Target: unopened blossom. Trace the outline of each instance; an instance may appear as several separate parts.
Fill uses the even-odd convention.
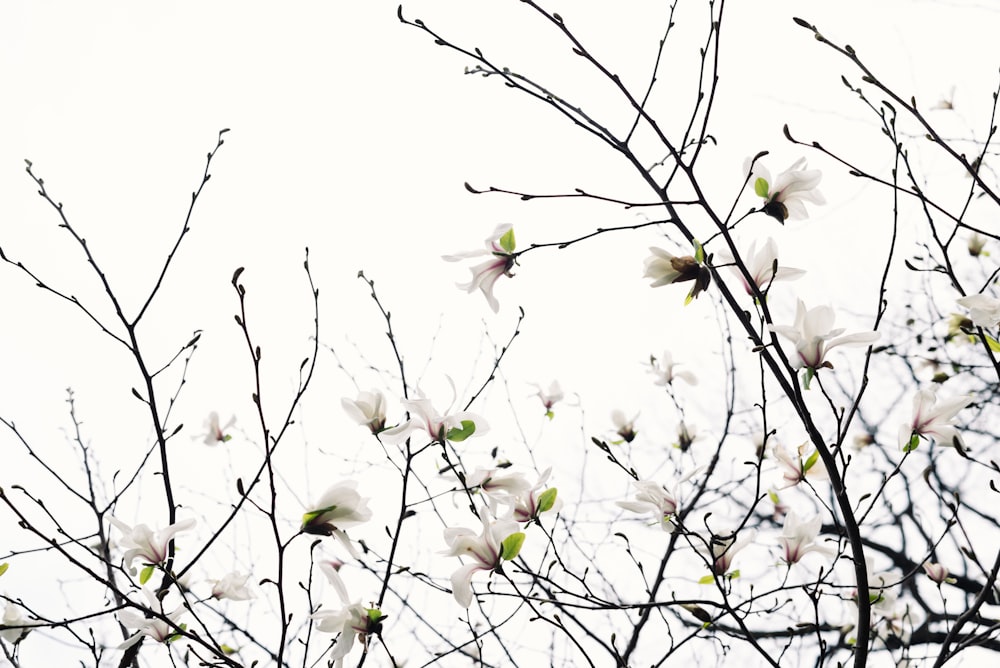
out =
[[[678,441],[676,445],[682,452],[687,452],[691,447],[693,443],[698,437],[697,430],[693,424],[687,423],[682,420],[677,427]]]
[[[632,418],[626,419],[624,412],[618,409],[614,409],[611,414],[611,419],[616,432],[626,443],[630,443],[635,439],[637,432],[635,424],[640,413],[636,413]]]
[[[675,495],[669,492],[657,482],[649,480],[637,480],[632,483],[637,490],[634,501],[616,501],[618,506],[627,510],[638,513],[651,513],[664,531],[671,533],[675,530],[674,518],[679,507],[679,503]]]
[[[804,555],[810,552],[819,552],[831,557],[835,552],[827,547],[819,545],[815,542],[822,524],[822,518],[818,515],[808,521],[804,521],[791,509],[786,516],[780,541],[784,551],[783,559],[789,565],[797,563]]]
[[[970,236],[967,243],[967,248],[970,256],[974,257],[978,257],[983,254],[983,250],[987,242],[987,238],[981,235],[977,232],[973,232]]]
[[[488,424],[484,418],[471,412],[463,411],[443,416],[437,411],[429,399],[415,399],[401,402],[411,416],[408,421],[380,433],[381,441],[392,444],[404,441],[415,431],[425,431],[432,440],[441,441],[445,440],[460,441],[474,435],[481,435],[489,429]]]
[[[791,454],[782,446],[776,443],[770,448],[770,453],[777,463],[783,479],[776,489],[783,489],[794,486],[807,479],[826,479],[828,475],[824,465],[820,459],[818,451],[810,443],[803,443]]]
[[[449,547],[445,554],[452,556],[469,558],[470,562],[462,566],[452,574],[451,581],[454,597],[461,606],[467,608],[471,605],[473,595],[471,587],[471,580],[475,573],[481,571],[492,572],[499,567],[504,556],[504,541],[520,533],[518,522],[506,519],[490,521],[487,509],[483,508],[480,512],[483,530],[479,535],[467,528],[445,528],[444,537]],[[517,551],[507,554],[507,559],[513,559]],[[519,536],[523,540],[524,533]]]
[[[30,627],[37,625],[26,617],[26,612],[23,607],[13,602],[8,601],[5,607],[2,619],[2,625],[7,628],[0,629],[0,638],[11,644],[15,644],[24,638],[30,631]]]
[[[956,88],[953,84],[947,96],[942,96],[934,105],[930,107],[930,110],[954,110],[954,97]]]
[[[991,328],[1000,325],[1000,299],[995,298],[984,294],[976,294],[957,299],[957,303],[964,307],[969,309],[969,316],[975,325],[984,328]]]
[[[154,531],[145,524],[139,524],[133,528],[114,517],[110,517],[110,522],[123,534],[119,542],[127,550],[123,558],[124,563],[134,575],[136,571],[131,564],[137,559],[146,566],[153,566],[163,564],[166,560],[168,555],[170,542],[177,533],[188,530],[196,524],[196,520],[191,518],[177,522],[159,531]]]
[[[348,597],[346,587],[336,570],[325,563],[321,563],[320,567],[337,592],[344,606],[337,610],[322,609],[310,616],[316,621],[317,630],[327,633],[340,633],[329,657],[329,661],[334,661],[338,668],[343,665],[343,660],[353,647],[357,639],[364,645],[369,634],[381,632],[381,623],[385,618],[378,608],[367,608],[361,604],[360,600],[351,601]]]
[[[658,361],[652,354],[650,357],[650,371],[655,377],[654,384],[662,386],[666,386],[671,385],[674,379],[681,379],[691,385],[698,385],[698,380],[692,372],[688,371],[675,371],[675,367],[680,365],[673,361],[672,354],[666,350]]]
[[[235,424],[236,419],[233,415],[225,425],[220,426],[220,421],[219,414],[214,411],[209,414],[204,423],[205,433],[201,435],[204,444],[211,445],[228,442],[233,437],[224,432]]]
[[[947,583],[951,584],[957,581],[953,578],[949,577],[949,572],[947,568],[941,564],[927,561],[925,561],[922,566],[927,576],[933,581],[938,584]]]
[[[442,256],[447,261],[458,261],[466,258],[489,255],[491,258],[471,268],[472,278],[468,283],[459,283],[458,287],[471,293],[478,288],[482,291],[493,311],[498,312],[499,304],[493,293],[494,284],[502,276],[512,277],[516,258],[513,252],[515,245],[512,226],[508,224],[500,224],[485,242],[485,249]]]
[[[529,522],[538,520],[539,515],[548,512],[558,512],[563,504],[562,499],[558,497],[556,488],[543,489],[551,473],[551,468],[547,468],[540,476],[536,484],[529,489],[515,496],[513,500],[513,518],[519,522]]]
[[[652,280],[651,287],[658,287],[670,284],[691,281],[696,281],[688,296],[689,301],[709,286],[711,279],[711,272],[694,255],[676,256],[669,252],[657,247],[649,247],[651,254],[644,260],[644,277]]]
[[[211,596],[217,599],[226,599],[238,601],[245,601],[256,597],[247,584],[250,575],[237,572],[232,572],[227,574],[220,580],[214,581]]]
[[[360,391],[357,399],[353,400],[345,397],[341,399],[341,405],[350,418],[359,424],[368,427],[373,434],[377,434],[384,429],[386,420],[385,397],[379,390]]]
[[[817,187],[822,178],[822,173],[818,170],[807,170],[805,158],[800,158],[772,181],[770,173],[761,163],[755,164],[751,176],[755,193],[765,200],[761,211],[783,223],[787,219],[804,219],[809,216],[804,202],[820,205],[827,203]],[[745,165],[745,170],[749,171],[749,159]]]
[[[183,626],[179,624],[179,619],[188,611],[182,605],[169,613],[164,613],[162,603],[150,589],[143,588],[142,592],[147,600],[149,609],[165,617],[169,622],[156,617],[148,617],[132,609],[118,610],[117,615],[120,623],[127,628],[136,631],[118,647],[122,649],[127,648],[135,644],[144,636],[151,638],[154,642],[165,642],[177,635],[179,628],[183,630]]]
[[[725,536],[713,535],[708,542],[708,550],[706,551],[700,542],[696,544],[703,557],[709,562],[712,573],[718,577],[728,573],[735,555],[749,544],[753,542],[756,537],[756,530],[749,530],[744,533],[743,537],[738,540],[735,534]]]
[[[730,268],[742,283],[747,294],[754,295],[751,282],[761,291],[766,290],[773,282],[781,280],[797,280],[805,274],[805,270],[785,266],[777,262],[778,256],[777,244],[769,237],[762,247],[758,250],[756,246],[756,240],[752,241],[748,249],[742,257],[751,281],[749,283],[739,267],[733,264]],[[735,259],[728,253],[720,251],[719,256],[722,262],[735,263]],[[777,271],[774,270],[777,263]]]
[[[327,536],[333,535],[353,556],[355,552],[345,530],[371,520],[372,513],[367,504],[369,499],[362,497],[357,491],[357,485],[355,481],[348,480],[332,485],[303,516],[301,530],[305,533]]]
[[[806,368],[814,371],[820,368],[832,368],[832,364],[826,360],[827,352],[840,345],[868,346],[880,338],[880,334],[876,331],[855,333],[841,336],[843,328],[833,328],[835,317],[833,310],[827,306],[820,306],[807,310],[801,299],[797,303],[796,317],[793,325],[770,325],[771,331],[784,337],[795,345],[796,355],[791,361],[794,368]]]
[[[908,450],[916,448],[920,436],[948,445],[953,445],[964,450],[964,445],[960,434],[954,425],[954,417],[974,400],[970,396],[959,396],[940,401],[935,391],[930,389],[925,389],[917,392],[914,398],[912,418],[909,422],[902,425],[899,431],[899,443],[901,448]]]

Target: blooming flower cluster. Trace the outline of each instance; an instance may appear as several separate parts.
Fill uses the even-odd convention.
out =
[[[386,417],[385,398],[379,390],[361,391],[355,401],[345,397],[341,399],[341,404],[348,416],[360,425],[368,427],[373,434],[377,434],[385,428]]]
[[[329,657],[330,661],[339,668],[343,665],[344,659],[354,646],[355,641],[359,641],[363,645],[367,642],[368,636],[380,632],[385,617],[378,608],[368,608],[361,604],[359,600],[351,601],[348,596],[346,587],[336,569],[331,564],[324,562],[318,565],[337,592],[344,607],[337,610],[321,609],[310,617],[316,621],[316,629],[325,633],[338,633],[339,635]]]
[[[783,489],[792,487],[807,479],[814,480],[827,478],[828,474],[822,462],[819,458],[819,453],[814,447],[807,443],[800,444],[794,453],[790,453],[782,446],[776,443],[770,447],[770,453],[776,461],[782,474],[782,480],[777,489]]]
[[[803,521],[793,509],[787,513],[780,541],[784,551],[783,559],[789,565],[797,563],[802,557],[810,552],[816,552],[831,556],[835,554],[834,550],[816,543],[823,519],[817,516],[808,521]]]
[[[914,398],[912,419],[899,428],[899,446],[907,451],[918,448],[920,436],[965,450],[961,435],[953,424],[956,415],[973,401],[972,397],[960,396],[941,401],[934,390],[925,389],[919,391]]]
[[[169,551],[170,542],[176,534],[191,528],[196,524],[196,520],[191,518],[177,522],[159,531],[153,531],[147,524],[139,524],[133,528],[114,517],[109,517],[110,521],[122,534],[121,543],[127,550],[123,558],[124,563],[130,570],[132,574],[136,575],[136,569],[131,566],[137,558],[145,567],[140,577],[140,584],[144,584],[151,575],[155,566],[161,565],[166,561]]]
[[[797,280],[805,274],[805,270],[785,266],[778,263],[778,252],[776,242],[770,237],[758,251],[755,239],[742,256],[751,281],[759,291],[766,291],[774,281],[780,281]],[[730,253],[723,251],[718,254],[720,261],[734,264],[730,268],[742,283],[747,294],[753,295],[751,284],[738,266],[735,265],[735,260]]]
[[[384,430],[379,434],[382,441],[390,444],[404,441],[415,431],[425,431],[433,441],[462,441],[473,435],[481,435],[487,431],[489,427],[485,419],[477,414],[465,411],[443,416],[437,411],[429,399],[417,399],[415,400],[405,400],[401,403],[411,415],[410,419],[400,425]]]
[[[132,609],[124,609],[117,612],[118,618],[122,625],[136,631],[119,646],[120,650],[138,643],[143,636],[148,637],[159,643],[169,641],[179,634],[178,628],[182,632],[186,627],[178,622],[187,611],[185,607],[179,606],[171,612],[165,613],[162,606],[162,601],[149,589],[143,587],[142,592],[148,602],[148,609],[158,613],[158,617],[148,617]]]
[[[330,487],[302,517],[301,532],[326,536],[334,535],[352,555],[356,554],[344,529],[361,524],[370,520],[372,514],[367,504],[368,499],[361,497],[357,490],[357,483],[353,481],[343,481]]]
[[[704,264],[704,252],[701,246],[696,242],[696,255],[676,256],[669,252],[657,247],[649,247],[651,254],[644,262],[644,277],[652,279],[651,287],[658,287],[670,284],[691,281],[695,281],[684,303],[689,303],[710,285],[711,277],[711,272]]]

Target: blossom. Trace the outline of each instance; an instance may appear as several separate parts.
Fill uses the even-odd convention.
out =
[[[980,327],[989,328],[1000,325],[1000,299],[994,298],[981,293],[960,298],[956,300],[958,304],[969,309],[970,313],[970,317],[974,324]]]
[[[485,469],[479,468],[464,479],[465,488],[472,490],[477,488],[484,493],[499,500],[515,497],[531,489],[531,483],[520,473],[500,474],[496,468]]]
[[[756,240],[752,241],[743,258],[747,271],[754,285],[761,291],[765,290],[774,282],[780,280],[796,280],[805,274],[804,270],[777,264],[777,271],[775,271],[778,256],[777,246],[772,238],[768,238],[764,245],[758,251],[756,247]],[[746,292],[751,295],[754,293],[750,284],[739,267],[734,264],[730,268],[740,279]],[[735,259],[727,251],[723,251],[719,253],[721,261],[735,263]]]
[[[329,658],[331,661],[335,661],[338,667],[343,665],[343,660],[353,647],[357,638],[364,644],[369,634],[381,632],[381,623],[385,618],[378,608],[365,608],[359,601],[349,601],[346,588],[336,569],[327,563],[321,563],[320,568],[334,587],[345,607],[338,610],[322,609],[311,615],[312,619],[317,620],[316,629],[322,632],[340,634]]]
[[[123,534],[120,542],[127,550],[123,558],[124,562],[134,576],[136,572],[132,565],[135,559],[140,559],[142,563],[148,567],[163,564],[167,559],[170,542],[177,533],[188,530],[196,524],[196,520],[191,518],[177,522],[161,530],[155,532],[145,524],[139,524],[133,528],[129,526],[112,516],[109,521]]]
[[[208,416],[204,422],[205,433],[197,436],[194,438],[203,437],[203,444],[210,445],[227,442],[232,439],[231,435],[225,433],[225,431],[234,425],[236,420],[234,415],[225,425],[220,427],[220,421],[219,414],[213,410]]]
[[[880,334],[874,331],[857,333],[841,336],[843,328],[833,329],[835,314],[829,306],[820,306],[807,310],[803,302],[799,298],[794,325],[769,325],[770,330],[786,338],[795,344],[797,357],[791,361],[794,368],[804,367],[814,371],[822,367],[834,368],[825,358],[827,353],[833,348],[842,345],[869,345],[880,338]]]
[[[770,172],[762,165],[756,163],[751,174],[754,184],[754,192],[766,201],[761,211],[783,223],[787,218],[806,219],[808,215],[804,202],[809,202],[820,205],[825,204],[825,199],[817,187],[823,175],[819,170],[807,170],[805,158],[800,158],[772,182]],[[749,172],[750,160],[743,166]]]
[[[654,383],[661,386],[666,386],[671,384],[676,377],[692,385],[697,385],[698,381],[695,375],[688,371],[674,371],[674,367],[679,365],[673,361],[672,355],[669,351],[665,351],[661,359],[658,362],[654,356],[650,355],[650,372],[656,376]]]
[[[748,530],[739,541],[734,533],[726,536],[713,535],[707,545],[707,551],[700,542],[697,549],[710,564],[711,572],[717,576],[725,575],[729,572],[733,559],[738,552],[754,541],[756,534],[756,530]]]
[[[512,269],[516,261],[516,256],[513,252],[515,247],[513,230],[511,224],[500,224],[485,242],[485,249],[442,256],[447,261],[458,261],[466,258],[487,255],[493,256],[490,259],[471,268],[472,278],[468,283],[459,283],[458,287],[471,293],[478,288],[483,292],[492,310],[496,313],[499,309],[499,304],[493,294],[493,288],[496,281],[502,276],[513,277]]]
[[[5,607],[2,619],[2,626],[5,627],[0,632],[0,638],[11,644],[15,644],[26,637],[30,630],[31,626],[37,625],[26,618],[26,612],[23,607],[9,600]]]
[[[377,434],[384,429],[386,420],[385,403],[385,396],[378,390],[360,392],[356,401],[345,397],[341,399],[341,404],[348,416],[360,425],[367,426],[373,434]]]
[[[787,513],[780,542],[784,550],[784,561],[790,565],[796,563],[806,554],[810,552],[819,552],[832,557],[834,551],[827,547],[816,544],[815,541],[820,531],[822,520],[818,515],[808,521],[804,521],[792,510]]]
[[[930,107],[930,110],[954,110],[954,97],[956,88],[953,84],[947,96],[942,96],[934,105]]]
[[[688,302],[709,286],[711,278],[710,270],[698,259],[701,255],[700,247],[696,246],[698,256],[676,256],[658,247],[649,247],[651,255],[644,260],[644,277],[652,279],[651,287],[658,287],[669,284],[690,281],[696,281],[688,296]]]
[[[785,448],[777,444],[773,445],[770,450],[771,454],[778,463],[783,475],[783,483],[777,489],[783,489],[794,486],[806,479],[825,479],[828,475],[825,467],[819,457],[819,452],[807,443],[803,443],[799,446],[794,454],[790,454]]]
[[[558,512],[563,504],[562,499],[557,497],[557,488],[549,488],[539,493],[552,472],[550,467],[542,473],[534,486],[514,498],[513,511],[513,518],[519,522],[526,522],[537,521],[539,515],[552,511]]]
[[[611,412],[611,419],[618,435],[627,443],[631,443],[635,438],[638,432],[635,427],[635,423],[640,413],[636,413],[631,419],[626,419],[623,411],[616,409]]]
[[[672,533],[676,527],[673,520],[679,506],[677,498],[658,483],[648,480],[637,480],[632,483],[638,490],[633,501],[616,501],[617,505],[632,512],[643,513],[651,512],[660,524],[661,528],[668,533]]]
[[[423,430],[434,440],[462,441],[474,434],[482,434],[488,430],[488,425],[484,418],[473,413],[463,411],[442,417],[428,399],[403,400],[403,405],[411,415],[411,419],[395,427],[386,430],[380,433],[380,438],[386,443],[398,443],[408,438],[413,431]]]
[[[967,248],[970,256],[974,257],[978,257],[983,254],[983,250],[987,242],[987,238],[981,235],[977,232],[973,232],[970,236],[967,243]],[[988,251],[985,255],[989,255]]]
[[[326,490],[313,507],[303,515],[301,530],[305,533],[328,536],[333,534],[353,555],[355,552],[344,530],[371,520],[372,513],[367,504],[369,498],[362,498],[356,489],[358,484],[354,481],[346,480],[335,484]]]
[[[211,596],[217,599],[227,599],[239,601],[244,601],[257,597],[247,585],[250,574],[243,574],[234,571],[226,575],[220,580],[214,581]]]
[[[149,604],[149,609],[161,617],[147,617],[131,609],[119,610],[117,614],[120,623],[127,628],[136,629],[134,633],[117,647],[122,649],[132,646],[144,636],[149,637],[158,643],[168,641],[185,629],[184,625],[177,624],[180,618],[187,611],[182,605],[169,613],[163,613],[162,602],[149,589],[143,588],[142,591]]]
[[[456,601],[465,608],[471,607],[472,598],[471,579],[476,572],[483,571],[491,572],[498,569],[503,559],[511,560],[515,557],[525,534],[518,532],[519,524],[515,521],[506,519],[490,521],[487,510],[485,507],[479,511],[484,530],[477,536],[472,530],[465,528],[445,528],[444,537],[450,549],[444,552],[450,556],[471,558],[471,562],[462,566],[451,575],[452,588]]]
[[[678,441],[676,445],[682,452],[687,452],[693,443],[698,437],[697,430],[693,424],[687,423],[682,420],[677,427]]]
[[[899,428],[899,446],[906,450],[916,449],[920,436],[963,449],[962,437],[952,423],[958,412],[970,404],[974,398],[966,396],[958,396],[939,402],[935,390],[926,389],[918,391],[914,398],[912,420]]]
[[[949,577],[949,572],[947,568],[941,564],[927,561],[922,564],[922,566],[925,572],[930,579],[938,584],[947,583],[951,584],[957,581],[953,578]]]
[[[542,388],[538,385],[534,384],[538,389],[536,396],[538,396],[546,410],[546,416],[550,419],[555,416],[551,409],[554,404],[564,399],[564,394],[558,381],[554,380],[550,385],[547,391]]]

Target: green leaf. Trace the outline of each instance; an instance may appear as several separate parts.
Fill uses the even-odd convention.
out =
[[[227,442],[231,440],[232,438],[232,436],[228,434],[224,434],[222,438],[222,442]]]
[[[155,567],[152,565],[148,565],[140,571],[139,579],[140,585],[144,585],[151,577],[154,571]]]
[[[525,534],[522,532],[516,532],[504,539],[502,543],[501,558],[508,561],[513,560],[517,556],[520,551],[525,539]]]
[[[383,616],[380,610],[375,608],[366,609],[369,620],[373,623],[378,623],[383,617]]]
[[[699,264],[703,264],[705,261],[704,249],[698,240],[694,238],[693,244],[695,251],[695,259]]]
[[[919,446],[920,437],[917,433],[912,434],[908,443],[904,447],[904,452],[910,452],[917,449]]]
[[[772,490],[768,490],[768,496],[772,503],[776,505],[779,504],[780,500],[778,494]]]
[[[236,653],[238,650],[223,643],[220,647],[224,654],[229,655]]]
[[[511,228],[499,238],[499,243],[502,248],[509,253],[513,252],[516,246],[515,237],[513,227]]]
[[[1000,342],[988,335],[984,335],[986,339],[988,345],[990,349],[995,352],[1000,352]]]
[[[330,506],[305,513],[302,518],[302,525],[303,527],[307,526],[323,514],[334,510],[338,507],[335,505]]]
[[[547,410],[545,414],[546,417],[551,421],[554,417],[554,412],[550,410]]]
[[[543,513],[549,510],[554,506],[557,496],[557,488],[549,488],[538,497],[537,514]]]
[[[708,584],[712,584],[716,581],[713,575],[709,574],[699,579],[698,584],[704,585]]]
[[[465,440],[474,434],[476,430],[476,427],[474,422],[470,420],[462,420],[461,424],[462,424],[461,428],[453,428],[448,431],[446,435],[447,440],[455,442],[460,442]]]
[[[754,187],[755,194],[762,198],[767,198],[769,193],[769,185],[768,181],[761,177],[758,177],[755,182]]]
[[[806,461],[803,466],[803,473],[808,472],[815,464],[819,457],[819,450],[815,450]]]
[[[9,563],[2,563],[4,564],[0,564],[0,576],[1,576],[7,571],[9,567]]]
[[[731,579],[736,579],[740,577],[740,572],[737,568],[737,570],[734,570],[727,574],[727,576]]]
[[[815,375],[816,371],[812,368],[806,368],[803,374],[803,378],[802,380],[804,389],[809,391],[811,381]]]

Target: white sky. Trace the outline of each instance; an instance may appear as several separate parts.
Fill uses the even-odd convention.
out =
[[[534,392],[527,383],[559,379],[566,391],[579,393],[588,415],[546,425],[549,444],[561,437],[575,450],[585,435],[604,433],[610,408],[644,409],[650,386],[642,362],[665,349],[711,375],[711,363],[685,347],[715,335],[710,300],[679,309],[686,288],[650,290],[640,276],[647,246],[664,243],[652,230],[607,235],[570,249],[526,255],[515,279],[498,282],[499,316],[490,312],[482,295],[457,291],[469,270],[440,260],[440,254],[477,248],[498,223],[513,222],[520,246],[567,239],[602,227],[640,222],[636,211],[581,201],[522,202],[501,195],[472,196],[462,183],[544,193],[584,189],[606,195],[646,200],[650,197],[624,163],[553,113],[492,81],[462,75],[469,61],[398,22],[392,2],[241,2],[109,3],[36,2],[0,6],[0,86],[6,102],[0,132],[0,243],[8,256],[23,261],[58,288],[101,304],[100,290],[75,247],[24,173],[23,157],[31,160],[131,308],[146,293],[179,226],[219,129],[230,128],[176,264],[143,330],[148,350],[166,359],[199,328],[205,333],[176,412],[192,435],[209,409],[239,416],[238,426],[253,432],[247,356],[232,318],[237,303],[229,282],[235,267],[244,266],[254,330],[261,340],[272,396],[291,390],[299,361],[308,354],[311,312],[301,264],[306,245],[321,296],[321,341],[335,347],[364,387],[376,380],[364,367],[392,368],[382,321],[356,271],[374,279],[414,374],[427,367],[425,388],[443,409],[446,373],[460,386],[481,380],[490,360],[479,357],[486,329],[498,345],[509,338],[520,304],[528,314],[504,371],[517,402]],[[842,73],[857,85],[861,76],[789,19],[801,14],[836,41],[847,41],[895,89],[914,94],[925,110],[956,85],[954,119],[937,116],[954,135],[983,137],[997,77],[995,41],[1000,15],[990,2],[798,2],[728,3],[715,131],[720,146],[707,149],[700,169],[711,196],[730,202],[740,186],[742,159],[766,148],[773,174],[803,154],[781,138],[785,121],[796,136],[839,148],[870,169],[884,169],[892,153],[871,150],[879,139],[871,118],[838,81]],[[37,289],[21,274],[6,265],[0,268],[0,303],[6,322],[0,347],[0,413],[56,452],[65,425],[64,388],[73,386],[89,431],[114,461],[127,459],[149,439],[129,390],[138,381],[121,349],[99,338],[85,317]],[[850,330],[866,329],[875,300],[869,238],[880,233],[863,214],[867,202],[886,198],[813,153],[809,165],[823,169],[827,207],[811,207],[812,218],[780,228],[771,219],[748,222],[745,234],[776,236],[789,265],[811,270],[794,291],[809,302],[843,308],[839,322]],[[607,103],[608,87],[518,2],[407,1],[404,14],[551,86],[603,118],[622,119],[621,106]],[[645,81],[667,3],[647,0],[618,3],[587,1],[551,5],[626,82]],[[326,353],[304,420],[309,443],[351,459],[363,438],[339,413],[339,397],[355,392]],[[691,102],[691,41],[681,37],[657,99],[657,114],[682,120]],[[346,460],[342,471],[306,474],[303,502],[336,477],[357,473]],[[700,3],[684,2],[676,30],[703,34]],[[226,465],[226,452],[203,453],[181,438],[206,471]],[[534,403],[523,403],[529,442],[542,427]],[[565,455],[550,447],[535,454],[541,467]],[[3,468],[0,486],[18,482],[21,468]],[[503,418],[492,421],[501,434],[516,432]],[[671,423],[649,427],[670,438]]]

